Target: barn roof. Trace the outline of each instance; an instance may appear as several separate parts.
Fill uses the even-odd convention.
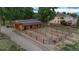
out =
[[[20,23],[24,25],[28,25],[37,24],[41,24],[42,22],[38,20],[32,19],[28,19],[24,20],[17,20],[14,22],[19,23]]]

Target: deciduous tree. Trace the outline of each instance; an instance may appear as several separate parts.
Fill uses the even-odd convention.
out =
[[[28,19],[32,18],[33,14],[33,8],[31,7],[0,7],[0,16],[1,16],[3,21],[3,25],[5,25],[5,21],[8,20],[11,22],[13,19]]]
[[[47,22],[55,17],[56,14],[54,9],[57,7],[40,7],[38,11],[39,17],[39,19],[43,22]]]

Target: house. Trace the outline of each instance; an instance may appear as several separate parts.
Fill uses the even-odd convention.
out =
[[[42,22],[34,19],[27,19],[25,20],[15,20],[13,23],[13,27],[18,30],[22,30],[33,29],[40,28],[42,24]]]
[[[71,22],[71,25],[76,25],[77,21],[77,17],[75,17],[75,18],[69,15],[61,13],[58,13],[55,17],[55,18],[49,21],[49,24],[60,25],[62,20],[65,20],[67,22]]]

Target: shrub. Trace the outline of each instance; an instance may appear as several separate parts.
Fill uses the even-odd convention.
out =
[[[62,20],[61,23],[63,25],[67,25],[67,22],[64,20]]]
[[[79,41],[78,43],[72,44],[66,44],[65,47],[62,48],[62,50],[67,51],[79,51]]]
[[[60,17],[60,19],[64,19],[64,17]]]
[[[13,44],[10,48],[10,51],[17,51],[19,49],[14,45]]]
[[[63,21],[62,19],[61,24],[67,26],[69,26],[73,23],[71,21],[67,22],[64,20]]]

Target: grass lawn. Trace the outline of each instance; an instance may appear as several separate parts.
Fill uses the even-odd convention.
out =
[[[0,49],[6,50],[10,50],[9,49],[11,46],[12,45],[14,44],[9,40],[5,39],[1,40],[0,41]]]
[[[24,49],[23,49],[15,43],[12,41],[11,41],[9,37],[1,33],[0,34],[0,51],[24,51]]]

